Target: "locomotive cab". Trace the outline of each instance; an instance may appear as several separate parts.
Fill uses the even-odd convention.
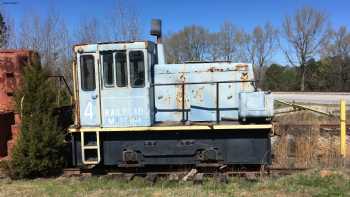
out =
[[[151,69],[155,62],[155,45],[151,42],[142,41],[138,42],[108,43],[103,43],[88,45],[77,45],[74,49],[77,55],[77,71],[79,103],[79,109],[80,113],[79,120],[80,125],[86,126],[103,127],[119,127],[142,126],[150,126],[152,122],[152,103],[150,100],[151,90],[150,86],[151,82]]]

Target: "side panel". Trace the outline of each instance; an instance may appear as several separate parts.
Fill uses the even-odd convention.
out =
[[[180,122],[182,119],[182,112],[180,111],[182,107],[182,85],[166,85],[164,86],[154,86],[155,94],[155,121],[160,122],[165,121],[169,121]],[[186,68],[184,64],[180,64],[172,67],[163,67],[159,65],[155,65],[155,71],[154,76],[155,84],[166,84],[187,82],[187,73],[185,72]],[[185,109],[189,110],[189,98],[186,93],[189,91],[188,86],[185,86],[184,89],[185,94],[184,101],[184,105]]]
[[[135,166],[140,167],[150,165],[202,165],[211,164],[244,165],[248,164],[257,165],[266,165],[271,164],[271,143],[269,134],[269,130],[259,130],[255,131],[228,131],[204,132],[196,131],[183,133],[167,132],[146,132],[142,133],[128,132],[100,132],[101,148],[101,165],[120,167]],[[72,145],[73,155],[73,164],[77,166],[82,165],[81,157],[80,134],[75,132]]]
[[[185,109],[188,116],[186,120],[193,121],[217,121],[217,115],[216,108],[218,103],[220,120],[238,120],[239,102],[239,92],[251,92],[255,90],[250,82],[243,82],[253,80],[253,76],[250,64],[220,63],[200,63],[196,64],[185,64],[155,65],[155,95],[156,117],[156,121],[180,121],[182,118],[182,88],[181,83],[189,83],[184,86]],[[224,82],[227,81],[236,81],[231,83],[221,83],[217,85],[215,82]],[[176,83],[179,85],[167,85],[157,86],[157,84],[173,84]]]
[[[102,127],[122,127],[145,126],[150,126],[151,124],[150,112],[149,95],[149,88],[142,88],[139,90],[129,91],[126,95],[121,92],[117,92],[105,91],[101,94],[103,95],[101,99],[102,107],[102,112],[103,116],[102,121]]]
[[[106,133],[101,133],[102,153],[102,161],[104,165],[116,165],[122,167],[130,164],[136,164],[141,166],[152,165],[198,165],[211,163],[230,164],[271,164],[271,153],[270,140],[268,132],[261,131],[255,132],[251,131],[239,132],[220,131],[211,133],[194,131],[189,133],[126,133],[118,133],[114,132]]]
[[[191,109],[189,117],[189,121],[215,121],[217,117],[216,116],[216,111],[217,99],[219,99],[220,118],[223,119],[238,120],[238,95],[240,91],[247,91],[241,87],[241,83],[224,83],[218,84],[212,83],[214,84],[201,84],[189,85],[189,89],[190,101]],[[194,82],[209,81],[213,82],[218,81],[240,81],[241,72],[233,70],[227,70],[229,71],[197,72],[192,72],[189,78],[189,82]],[[249,87],[246,89],[249,90]]]

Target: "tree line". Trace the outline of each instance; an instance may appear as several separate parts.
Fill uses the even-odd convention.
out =
[[[0,48],[29,49],[39,52],[41,59],[41,65],[49,70],[51,74],[63,75],[72,85],[71,65],[73,60],[73,53],[72,49],[73,45],[83,43],[92,43],[119,40],[138,40],[142,37],[141,30],[141,24],[135,6],[125,1],[117,0],[114,6],[108,14],[101,20],[93,16],[84,18],[74,24],[74,28],[69,28],[65,19],[53,6],[49,8],[46,14],[40,15],[32,10],[28,10],[28,12],[23,14],[22,18],[17,18],[17,23],[9,14],[5,17],[1,14],[0,27]]]
[[[210,32],[207,28],[196,25],[185,27],[181,30],[170,35],[168,35],[165,43],[167,58],[170,63],[179,63],[187,61],[221,61],[248,62],[253,64],[258,87],[268,90],[279,91],[350,91],[350,34],[345,26],[335,29],[331,27],[329,19],[325,12],[309,7],[303,7],[295,11],[294,15],[286,15],[283,20],[279,28],[275,27],[268,22],[263,25],[257,25],[250,33],[230,22],[224,22],[218,32]],[[272,63],[272,58],[278,53],[283,54],[286,65]]]
[[[247,31],[229,21],[225,21],[217,32],[212,32],[206,27],[195,25],[187,26],[176,32],[166,34],[164,40],[167,63],[182,63],[188,61],[223,61],[244,62],[253,63],[258,87],[274,91],[349,91],[350,69],[350,34],[345,26],[337,28],[332,27],[328,16],[326,12],[310,7],[303,7],[298,9],[291,15],[286,15],[278,28],[267,22],[262,25],[258,25],[251,31]],[[46,17],[40,17],[32,12],[24,15],[19,26],[15,27],[13,20],[5,19],[2,25],[0,20],[0,43],[2,47],[34,49],[40,53],[43,66],[50,67],[51,72],[63,75],[70,80],[71,76],[71,62],[73,61],[72,46],[78,43],[93,43],[102,41],[125,40],[142,40],[145,36],[141,33],[144,28],[136,7],[121,0],[118,0],[109,15],[103,20],[93,17],[83,18],[73,29],[69,29],[63,17],[53,8],[47,13]],[[282,54],[278,63],[285,62],[283,66],[274,62],[276,54]]]

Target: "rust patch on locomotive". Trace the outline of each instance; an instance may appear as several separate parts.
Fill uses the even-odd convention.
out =
[[[248,71],[248,65],[246,64],[237,64],[236,66],[236,70],[239,71]]]
[[[224,70],[225,69],[213,67],[211,67],[207,70],[210,72],[223,72]]]
[[[244,82],[249,80],[249,78],[248,73],[244,72],[243,72],[240,78],[240,80],[243,82],[239,84],[241,84],[241,90],[246,90],[247,89],[249,84],[246,82]]]
[[[199,102],[204,102],[204,86],[202,86],[198,88],[192,90],[193,96],[194,99]]]
[[[184,106],[186,106],[186,100],[187,99],[183,98],[184,97],[186,93],[185,92],[185,87],[186,89],[185,85],[176,85],[176,105],[177,109],[182,109],[183,102],[185,102]],[[183,72],[179,77],[177,81],[177,83],[184,83],[186,82],[186,78]]]

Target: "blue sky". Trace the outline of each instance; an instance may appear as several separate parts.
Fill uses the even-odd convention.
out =
[[[186,25],[197,24],[206,27],[212,31],[216,31],[224,21],[229,21],[236,25],[249,31],[255,26],[269,21],[277,27],[281,25],[283,18],[286,14],[292,14],[296,9],[306,5],[314,7],[325,11],[328,15],[332,25],[336,28],[343,24],[350,29],[350,0],[253,0],[163,0],[127,0],[129,4],[136,7],[140,17],[144,34],[147,35],[149,31],[149,23],[152,18],[161,18],[163,21],[163,29],[165,33],[177,31]],[[45,16],[50,8],[55,7],[56,11],[64,18],[69,28],[73,30],[80,21],[87,17],[96,17],[102,20],[106,17],[107,13],[112,11],[116,4],[114,0],[0,0],[0,1],[17,1],[18,5],[2,5],[2,9],[18,22],[24,13],[35,12],[41,16]]]
[[[214,0],[127,0],[130,4],[135,6],[140,14],[142,23],[147,26],[143,27],[148,29],[148,25],[151,18],[162,18],[165,32],[176,31],[186,25],[197,24],[204,26],[212,30],[217,30],[222,22],[226,20],[230,21],[239,26],[243,27],[248,30],[259,24],[262,24],[268,21],[272,22],[276,26],[280,25],[284,15],[293,13],[294,10],[305,5],[312,6],[327,12],[334,26],[345,25],[350,26],[350,0],[252,0]],[[88,16],[94,16],[102,19],[115,5],[115,0],[1,0],[4,1],[17,1],[18,5],[3,5],[3,9],[15,19],[20,19],[23,14],[29,11],[34,11],[44,16],[52,6],[63,16],[71,27],[82,19]]]

